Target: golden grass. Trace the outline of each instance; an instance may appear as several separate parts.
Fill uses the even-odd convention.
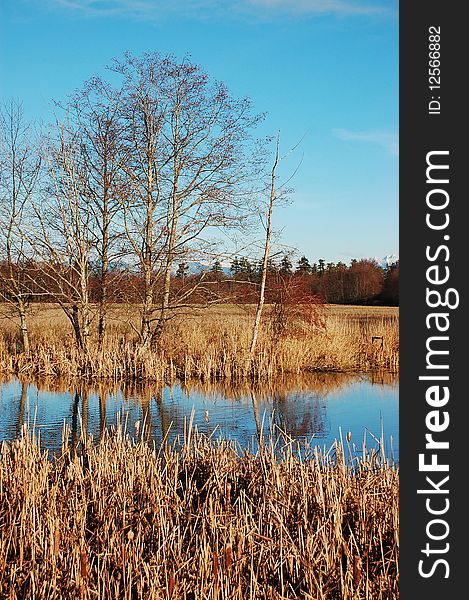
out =
[[[234,444],[212,441],[192,429],[189,422],[182,446],[155,448],[126,436],[121,429],[106,435],[97,446],[89,438],[73,448],[64,441],[60,455],[51,460],[25,428],[20,439],[0,447],[0,597],[42,599],[220,599],[398,599],[398,468],[387,463],[379,452],[366,451],[351,464],[346,465],[347,446],[338,444],[326,455],[305,446],[303,458],[293,451],[294,444],[285,436],[281,448],[263,444],[256,453],[238,452]]]
[[[267,310],[254,357],[248,351],[254,312],[254,306],[219,306],[208,311],[182,316],[170,322],[158,350],[141,351],[129,323],[136,322],[136,314],[131,307],[116,306],[111,311],[112,317],[104,348],[100,354],[92,345],[86,377],[119,381],[125,379],[139,381],[172,381],[177,377],[181,379],[198,378],[204,380],[224,379],[229,380],[263,380],[287,374],[297,374],[310,371],[360,371],[383,370],[397,372],[399,368],[399,324],[397,308],[327,306],[322,309],[326,327],[321,329],[303,322],[291,322],[283,335],[273,335]],[[73,377],[81,374],[82,360],[75,348],[71,329],[59,309],[48,307],[35,308],[30,325],[31,354],[27,357],[19,352],[15,325],[3,322],[1,326],[3,335],[0,339],[0,373],[35,377]]]

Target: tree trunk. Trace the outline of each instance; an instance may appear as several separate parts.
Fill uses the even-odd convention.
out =
[[[153,248],[153,220],[154,216],[153,195],[153,190],[154,180],[151,162],[152,157],[151,148],[147,147],[147,158],[148,166],[146,175],[147,181],[146,208],[146,219],[141,262],[144,273],[144,296],[142,312],[140,339],[140,344],[142,348],[147,349],[150,345],[152,340],[151,335],[151,319],[153,311],[153,283],[152,279],[153,265],[153,258],[152,254]]]
[[[106,325],[107,313],[106,309],[107,295],[107,277],[109,264],[107,251],[109,236],[107,222],[103,224],[103,233],[101,257],[100,287],[99,294],[98,319],[98,348],[100,352],[103,347]],[[106,213],[107,209],[106,207],[102,210],[105,213],[104,218],[106,218]]]
[[[153,294],[151,278],[151,269],[149,265],[146,265],[144,275],[145,286],[144,297],[144,301],[142,310],[141,331],[140,335],[141,339],[141,348],[148,348],[151,342],[151,318],[153,306]]]
[[[106,326],[107,313],[105,305],[105,301],[106,295],[105,288],[106,284],[101,279],[101,287],[99,300],[98,313],[98,350],[102,351]]]
[[[163,332],[167,317],[169,306],[171,286],[171,270],[174,260],[174,250],[176,234],[177,220],[176,215],[173,215],[172,223],[171,227],[167,260],[166,262],[163,293],[162,302],[158,322],[152,337],[152,343],[157,343],[160,339]]]
[[[177,146],[179,138],[179,117],[176,111],[175,120],[175,129],[174,136],[175,140],[173,166],[173,177],[171,198],[173,203],[168,208],[168,216],[171,220],[171,224],[169,238],[167,259],[165,268],[164,287],[160,315],[157,326],[153,334],[152,343],[156,343],[160,340],[167,318],[167,314],[169,306],[171,283],[171,270],[174,262],[178,215],[177,194],[178,196],[178,184],[180,169],[178,162],[178,155]]]
[[[80,279],[81,323],[82,346],[83,356],[83,361],[85,365],[88,365],[89,359],[89,350],[90,328],[91,321],[89,300],[88,279],[88,267],[86,263],[83,263],[80,272]]]
[[[30,353],[30,347],[28,329],[26,319],[26,309],[22,301],[19,301],[18,306],[18,310],[20,322],[20,327],[22,339],[23,351],[26,355]]]
[[[80,352],[84,351],[83,350],[83,341],[80,323],[78,306],[75,302],[72,307],[72,312],[71,319],[76,341],[77,347]]]
[[[254,352],[257,341],[259,332],[260,324],[265,298],[265,289],[268,265],[271,231],[271,223],[273,204],[276,196],[275,191],[275,172],[279,158],[278,154],[279,148],[279,133],[277,139],[275,159],[271,174],[271,185],[269,203],[266,227],[266,235],[263,260],[262,265],[262,271],[259,298],[254,325],[252,335],[250,350],[251,356]]]

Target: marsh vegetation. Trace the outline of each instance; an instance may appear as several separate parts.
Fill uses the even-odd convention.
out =
[[[263,380],[288,373],[315,371],[360,371],[383,370],[397,372],[399,365],[399,325],[397,308],[326,306],[322,309],[323,327],[312,325],[294,315],[286,330],[279,333],[267,307],[264,324],[260,331],[255,352],[249,353],[255,309],[252,305],[221,305],[198,313],[191,307],[191,313],[180,320],[175,319],[167,325],[160,347],[142,349],[132,327],[132,320],[136,320],[137,314],[131,306],[115,306],[110,313],[109,331],[103,345],[89,343],[88,359],[84,368],[81,353],[73,342],[73,333],[60,310],[50,306],[38,305],[34,312],[29,331],[30,354],[25,354],[18,347],[16,326],[5,324],[3,337],[0,341],[0,371],[6,374],[20,374],[32,378],[56,376],[63,377],[83,376],[96,379],[169,381],[191,379]]]
[[[306,445],[299,454],[292,439],[285,435],[279,445],[278,434],[253,454],[225,441],[217,443],[194,431],[189,421],[179,446],[164,444],[159,448],[130,438],[121,428],[104,437],[98,445],[84,438],[76,449],[64,442],[60,453],[52,460],[40,448],[38,439],[25,428],[17,441],[2,444],[0,458],[0,596],[7,598],[59,599],[64,598],[182,598],[265,598],[398,599],[398,472],[378,450],[363,449],[361,457],[347,463],[347,440],[323,453]]]

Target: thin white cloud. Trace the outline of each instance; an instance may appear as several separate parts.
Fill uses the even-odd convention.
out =
[[[120,16],[138,20],[158,20],[167,15],[178,12],[186,16],[203,12],[216,7],[217,3],[215,0],[179,0],[175,1],[169,0],[48,0],[48,4],[51,9],[59,8],[77,16],[94,17],[103,17]]]
[[[352,141],[377,144],[391,154],[397,156],[399,155],[399,141],[398,136],[396,133],[379,130],[359,131],[352,131],[344,129],[334,129],[333,132],[334,136],[345,141]]]
[[[308,15],[315,15],[334,14],[339,16],[370,15],[389,12],[390,0],[373,1],[369,0],[235,0],[222,2],[218,0],[46,0],[48,6],[52,8],[60,8],[74,14],[89,17],[100,17],[121,16],[141,20],[158,20],[169,15],[175,15],[205,18],[215,15],[231,16],[250,15],[260,18],[269,18],[283,16],[298,17]],[[34,0],[39,4],[44,5],[44,0]]]
[[[246,0],[246,4],[278,12],[303,15],[308,14],[325,14],[329,13],[341,15],[374,14],[384,12],[385,6],[378,2],[372,3],[362,2],[354,0]]]

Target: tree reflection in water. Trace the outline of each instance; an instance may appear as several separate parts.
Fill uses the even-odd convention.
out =
[[[24,419],[25,406],[26,402],[27,395],[28,385],[24,380],[21,384],[21,392],[19,404],[18,409],[18,414],[16,424],[16,436],[17,438],[20,434]]]
[[[82,437],[92,433],[95,440],[99,440],[107,429],[116,425],[116,420],[120,414],[120,421],[127,424],[127,433],[136,439],[170,442],[184,431],[184,425],[190,418],[192,407],[196,406],[196,423],[199,429],[211,436],[219,432],[235,437],[240,443],[247,444],[252,434],[261,444],[263,436],[271,435],[273,425],[295,440],[306,437],[327,438],[331,428],[327,416],[329,396],[333,391],[335,395],[361,379],[372,385],[382,386],[396,384],[398,379],[387,373],[374,373],[369,377],[340,373],[312,373],[307,376],[282,378],[264,382],[216,382],[186,381],[172,386],[130,383],[107,385],[102,382],[95,385],[75,384],[53,380],[45,380],[32,384],[27,381],[16,382],[15,402],[11,405],[14,412],[8,430],[16,437],[20,435],[25,416],[25,406],[28,393],[35,393],[42,406],[42,418],[47,419],[47,405],[53,393],[53,407],[58,407],[57,430],[62,429],[64,420],[69,422],[70,430],[70,442],[73,448],[77,448]],[[58,431],[54,431],[54,423],[40,423],[43,430],[41,437],[44,447],[57,446]]]

